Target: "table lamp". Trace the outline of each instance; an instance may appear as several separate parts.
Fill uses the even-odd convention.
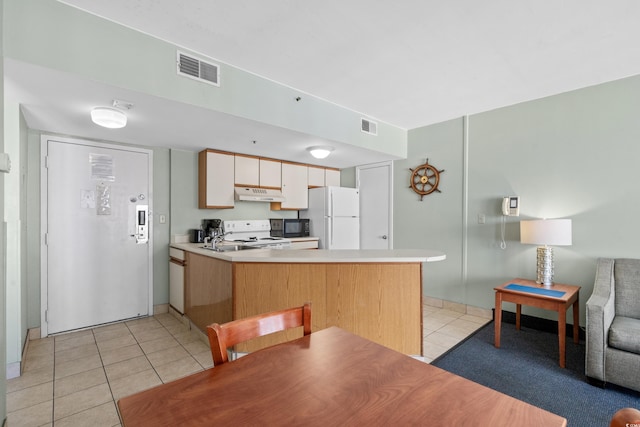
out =
[[[525,220],[520,222],[520,241],[524,244],[533,244],[540,245],[537,249],[537,278],[536,282],[545,286],[553,286],[553,280],[554,271],[553,262],[553,246],[572,245],[572,232],[571,219],[543,219],[541,220]]]

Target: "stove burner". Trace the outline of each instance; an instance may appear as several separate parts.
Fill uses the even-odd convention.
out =
[[[247,239],[233,239],[232,242],[247,243],[263,241],[276,241],[283,240],[282,238],[276,237],[263,237],[259,238],[255,237],[251,237]]]

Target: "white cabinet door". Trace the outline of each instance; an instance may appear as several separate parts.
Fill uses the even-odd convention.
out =
[[[260,162],[259,158],[255,157],[240,155],[236,154],[235,157],[235,174],[234,172],[235,179],[234,181],[235,185],[242,186],[256,187],[260,185]]]
[[[199,153],[199,209],[212,208],[218,209],[234,207],[234,154],[218,152],[211,150],[204,150]]]
[[[169,302],[172,307],[181,314],[184,314],[184,262],[174,258],[171,258],[169,268],[169,279],[170,289]]]
[[[281,203],[281,209],[308,209],[308,167],[305,165],[282,163],[282,193],[286,200]]]
[[[325,169],[325,185],[328,186],[340,186],[340,170],[334,169]]]
[[[312,166],[308,166],[308,187],[321,187],[325,186],[325,168]]]
[[[269,188],[280,189],[282,186],[281,165],[283,164],[279,161],[263,159],[260,159],[259,164],[259,171],[260,187],[265,188]]]

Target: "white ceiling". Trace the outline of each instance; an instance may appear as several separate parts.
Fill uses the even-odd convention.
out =
[[[223,62],[359,112],[372,119],[409,129],[638,74],[640,70],[640,3],[636,0],[490,0],[486,1],[456,0],[439,1],[429,0],[327,0],[320,2],[297,0],[191,0],[187,2],[172,0],[64,0],[63,2]],[[14,79],[15,92],[30,91],[33,98],[40,95],[23,84],[23,76],[12,73],[13,63],[4,71]],[[206,131],[241,133],[234,118],[226,129],[205,129],[186,127],[195,134]],[[266,139],[262,149],[295,160],[289,148],[274,147]],[[350,166],[354,157],[342,159],[337,149],[332,161],[339,167]],[[246,134],[265,130],[261,126],[250,128],[236,142],[242,144],[257,137]],[[166,132],[166,125],[146,119],[145,123]],[[380,153],[367,153],[367,161],[384,160]],[[187,106],[167,105],[167,110],[187,110]],[[158,104],[146,96],[141,96],[141,103]],[[117,93],[107,95],[108,100],[118,96],[118,88],[106,88]],[[76,95],[81,105],[81,92],[64,101],[73,102]],[[131,113],[145,115],[145,110],[137,107]],[[122,93],[123,99],[128,99],[140,95]],[[285,132],[280,129],[270,129],[264,134]],[[32,122],[36,120],[36,108],[32,108]],[[189,110],[189,114],[212,114]],[[188,119],[188,115],[179,113],[178,117]],[[148,133],[147,138],[155,139],[156,135]],[[49,70],[30,70],[35,73]]]

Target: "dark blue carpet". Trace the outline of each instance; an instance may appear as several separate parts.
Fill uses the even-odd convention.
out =
[[[605,390],[586,383],[585,370],[585,343],[574,344],[572,338],[567,337],[566,352],[566,370],[558,366],[558,335],[523,327],[520,331],[515,330],[515,325],[502,323],[501,349],[494,348],[494,323],[491,322],[461,344],[436,360],[431,364],[566,418],[569,426],[581,426],[607,427],[613,414],[618,410],[625,407],[640,408],[640,393],[608,384]]]

